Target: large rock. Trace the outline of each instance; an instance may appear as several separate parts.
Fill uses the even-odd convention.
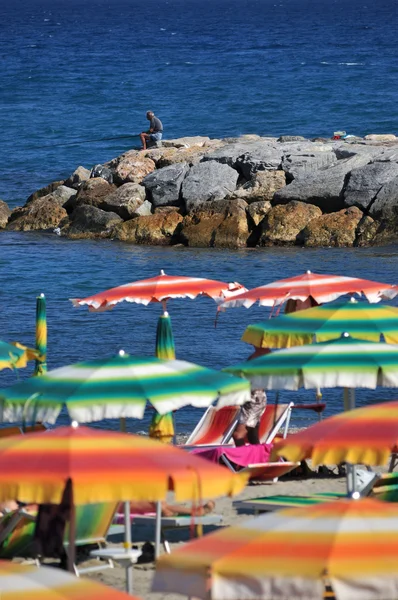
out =
[[[177,163],[157,170],[145,177],[143,181],[143,185],[147,192],[149,199],[155,207],[162,206],[179,206],[181,203],[181,185],[189,169],[187,163]]]
[[[180,148],[203,147],[210,142],[210,137],[194,136],[192,137],[185,137],[176,139],[166,140],[162,141],[164,147],[167,148],[173,147],[176,148]]]
[[[74,239],[102,237],[110,237],[112,228],[116,224],[122,221],[121,217],[115,213],[104,211],[94,206],[86,205],[82,205],[77,207],[71,216],[71,221],[68,227],[63,230],[67,237]]]
[[[248,203],[264,201],[271,201],[275,192],[286,185],[285,171],[279,170],[277,171],[260,171],[254,174],[251,180],[236,190],[231,196],[231,198],[239,198],[243,199]]]
[[[325,169],[320,169],[306,175],[300,175],[290,184],[276,192],[273,199],[273,204],[286,204],[292,201],[298,201],[316,205],[325,213],[335,212],[344,208],[344,200],[343,196],[344,186],[348,173],[354,169],[361,167],[369,162],[369,155],[356,155],[351,158],[340,160],[334,165]]]
[[[322,212],[318,207],[300,202],[293,201],[285,205],[278,205],[273,207],[266,215],[260,226],[261,230],[258,245],[262,246],[281,245],[291,245],[296,243],[297,237],[304,227],[305,227],[314,219],[321,216]]]
[[[350,207],[343,210],[330,214],[325,214],[312,220],[302,231],[298,237],[298,242],[308,247],[317,247],[321,246],[334,247],[353,246],[356,240],[357,230],[360,226],[361,222],[366,218],[360,209],[356,207]]]
[[[64,207],[68,203],[73,202],[77,194],[76,190],[69,187],[65,185],[60,185],[52,192],[46,196],[42,197],[47,199],[52,198],[60,205]]]
[[[82,166],[79,166],[68,178],[63,185],[73,188],[77,190],[83,182],[90,178],[90,171]]]
[[[369,134],[364,137],[365,140],[374,142],[383,143],[394,142],[398,141],[396,136],[393,134]]]
[[[44,187],[37,190],[30,195],[25,203],[29,203],[50,194],[56,190],[59,186],[64,184],[64,183],[63,179],[62,181],[56,181],[51,183]]]
[[[239,157],[243,155],[247,152],[252,148],[253,142],[248,140],[246,141],[238,139],[238,140],[232,143],[228,143],[213,151],[207,154],[203,157],[202,161],[214,161],[218,162],[222,164],[226,164],[233,168],[237,168],[237,161]]]
[[[264,218],[266,214],[270,211],[272,206],[269,201],[257,201],[250,204],[247,209],[247,213],[249,214],[254,226],[257,226]]]
[[[113,229],[112,236],[121,241],[137,244],[158,245],[166,246],[174,243],[174,237],[176,229],[183,217],[175,211],[160,213],[147,216],[143,216],[127,221],[122,224],[118,225]]]
[[[187,212],[203,202],[213,200],[221,200],[233,192],[236,188],[239,173],[227,165],[219,163],[215,161],[208,162],[203,162],[193,166],[188,173],[182,184],[182,195]]]
[[[196,164],[210,151],[208,147],[193,146],[188,148],[183,147],[179,148],[169,147],[171,148],[160,148],[152,150],[148,150],[145,155],[153,161],[158,169],[179,163],[187,163],[190,165]]]
[[[180,240],[185,244],[192,247],[242,248],[240,247],[246,247],[249,234],[246,212],[247,204],[242,200],[224,200],[205,203],[198,207],[190,214],[184,217],[179,233]]]
[[[338,162],[335,154],[330,148],[330,151],[317,151],[314,143],[314,151],[307,151],[291,153],[285,153],[282,159],[282,169],[284,170],[290,181],[302,175],[304,177],[308,174],[318,170],[327,168]]]
[[[267,142],[259,141],[251,144],[249,149],[237,158],[236,163],[236,167],[245,178],[249,180],[256,171],[273,170],[277,170],[281,168],[281,153],[279,149]]]
[[[114,181],[119,185],[129,182],[136,183],[141,183],[144,178],[150,173],[155,170],[155,165],[154,161],[138,151],[132,150],[128,152],[107,164],[111,168],[115,164],[113,169],[114,177]]]
[[[101,204],[102,210],[113,212],[119,215],[124,220],[128,220],[140,214],[137,212],[144,202],[146,196],[145,189],[142,185],[133,183],[126,183],[104,198]]]
[[[377,233],[375,240],[378,243],[385,243],[391,241],[396,241],[398,238],[398,176],[383,186],[377,195],[374,201],[368,209],[371,216],[381,223]]]
[[[3,229],[5,228],[8,222],[9,218],[11,214],[11,211],[6,202],[0,200],[0,228]]]
[[[6,229],[16,231],[46,230],[58,227],[63,220],[67,218],[67,211],[50,195],[28,203],[23,207],[14,209],[11,215]]]
[[[306,141],[306,138],[302,137],[303,136],[291,135],[282,135],[276,140],[280,143],[293,142],[302,141]]]
[[[344,201],[346,206],[357,206],[363,209],[368,209],[385,184],[398,177],[398,163],[390,162],[374,162],[358,169],[353,169],[349,175],[344,194]]]
[[[108,183],[105,179],[98,177],[89,179],[82,184],[76,196],[72,201],[67,203],[65,207],[69,212],[73,211],[75,207],[80,206],[87,205],[102,209],[106,198],[116,190],[116,186]]]

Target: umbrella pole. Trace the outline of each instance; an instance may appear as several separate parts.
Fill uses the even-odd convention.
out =
[[[127,553],[131,548],[131,531],[130,508],[130,502],[124,502],[124,515],[125,535],[124,548]],[[126,592],[132,596],[133,590],[133,572],[130,564],[126,568]]]
[[[156,501],[156,514],[155,537],[155,560],[157,560],[160,554],[161,534],[161,520],[162,516],[161,511],[162,510],[161,503],[159,500],[157,503]]]
[[[343,396],[344,410],[347,411],[351,410],[355,408],[355,390],[350,388],[344,388],[343,392]]]
[[[72,499],[72,503],[70,509],[69,535],[68,553],[67,557],[68,567],[68,571],[76,575],[75,568],[75,563],[76,549],[75,545],[76,537],[76,511],[75,506],[73,502],[73,496]]]

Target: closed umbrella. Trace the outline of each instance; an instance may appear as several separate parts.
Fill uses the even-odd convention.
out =
[[[47,371],[47,332],[46,309],[46,301],[44,293],[37,297],[36,308],[36,348],[40,357],[36,361],[34,375],[41,375]]]
[[[363,302],[357,302],[353,299],[349,302],[324,305],[281,316],[248,326],[241,339],[250,344],[260,347],[282,348],[311,343],[314,339],[319,342],[338,338],[343,332],[348,331],[356,338],[371,341],[380,341],[382,335],[387,343],[398,344],[398,308],[386,305],[370,304]]]
[[[36,359],[38,355],[36,351],[16,342],[11,344],[6,342],[0,341],[0,370],[7,368],[13,369],[14,368],[23,368],[27,366],[28,361]]]
[[[304,508],[288,509],[265,514],[190,542],[157,560],[153,591],[182,594],[208,600],[283,600],[290,599],[323,600],[326,583],[330,583],[336,600],[396,600],[398,585],[398,505],[371,499],[341,500]]]

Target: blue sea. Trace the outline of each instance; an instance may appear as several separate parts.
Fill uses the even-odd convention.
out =
[[[396,0],[204,0],[18,0],[0,5],[0,107],[1,113],[0,146],[1,157],[0,197],[13,207],[23,204],[31,192],[52,181],[67,177],[79,164],[88,168],[111,159],[137,144],[136,134],[147,127],[145,111],[152,110],[163,120],[166,138],[194,135],[224,137],[252,133],[275,136],[286,134],[330,137],[337,129],[361,136],[370,133],[398,133],[398,68],[396,38],[398,15]],[[120,305],[109,313],[95,314],[73,308],[68,298],[85,296],[126,282],[155,275],[162,268],[169,274],[194,275],[241,282],[249,288],[307,270],[366,277],[397,283],[397,247],[358,249],[274,249],[232,251],[136,247],[108,241],[68,241],[49,234],[0,232],[1,300],[1,339],[34,343],[35,297],[43,291],[48,299],[48,363],[51,368],[88,358],[109,355],[122,348],[131,353],[153,354],[158,306]],[[243,360],[251,350],[239,340],[247,324],[269,316],[265,308],[227,310],[214,329],[215,306],[209,299],[170,301],[178,357],[217,368]],[[201,412],[190,408],[179,411],[177,419],[180,433],[190,430]],[[358,404],[395,397],[394,390],[359,391]],[[341,410],[341,391],[325,391],[328,415]],[[284,393],[279,400],[312,401],[313,392]],[[0,387],[14,383],[16,374],[0,372]],[[147,420],[128,423],[131,431],[147,429]],[[32,374],[29,368],[19,373],[20,378]]]

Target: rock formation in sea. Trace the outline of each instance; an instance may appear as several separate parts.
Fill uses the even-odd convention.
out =
[[[398,138],[391,134],[381,135],[372,134],[361,138],[307,140],[299,136],[283,136],[279,138],[264,138],[254,135],[216,140],[205,137],[190,137],[163,141],[161,146],[142,151],[132,149],[105,163],[107,178],[94,177],[91,170],[80,166],[64,181],[57,181],[31,194],[24,206],[10,210],[5,202],[0,201],[0,229],[27,231],[34,230],[54,231],[70,239],[93,238],[109,238],[132,244],[174,245],[181,244],[192,247],[241,248],[280,245],[315,246],[360,246],[389,243],[398,239]]]

